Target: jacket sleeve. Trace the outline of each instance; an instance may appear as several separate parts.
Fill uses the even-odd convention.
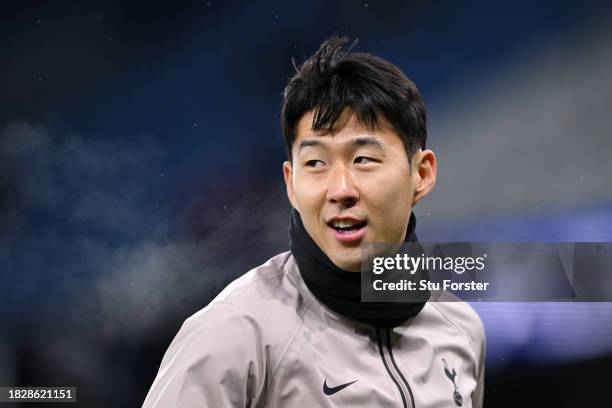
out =
[[[223,305],[216,305],[205,309],[188,319],[183,325],[165,354],[156,377],[143,404],[143,408],[168,408],[172,407],[193,408],[251,407],[257,403],[262,393],[266,365],[261,351],[257,349],[260,332],[257,326],[249,318],[233,312]]]

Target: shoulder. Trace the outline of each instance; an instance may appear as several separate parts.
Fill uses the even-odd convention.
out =
[[[247,315],[259,319],[265,319],[272,314],[288,312],[294,309],[295,303],[300,294],[288,277],[285,269],[290,253],[284,252],[273,257],[263,264],[249,271],[229,284],[205,307],[190,317],[188,321],[197,321],[204,319],[213,314],[219,314],[223,316]]]
[[[187,319],[176,337],[181,337],[186,335],[206,339],[206,343],[211,346],[215,343],[222,348],[258,345],[263,347],[281,345],[287,341],[300,323],[305,306],[300,293],[288,278],[284,267],[290,255],[288,251],[275,256],[263,264],[251,270],[231,283],[205,307]]]
[[[437,311],[448,324],[454,326],[459,332],[467,337],[472,347],[478,356],[484,348],[485,342],[485,331],[483,323],[479,316],[469,303],[463,301],[448,292],[444,292],[437,300],[428,302],[429,306]]]
[[[158,374],[151,388],[144,406],[233,406],[255,405],[264,388],[268,370],[282,358],[283,345],[290,341],[292,331],[297,324],[296,310],[291,302],[295,295],[285,277],[284,266],[289,254],[280,254],[231,283],[207,306],[185,321],[164,355]]]

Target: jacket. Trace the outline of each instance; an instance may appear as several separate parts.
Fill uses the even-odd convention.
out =
[[[481,407],[483,399],[485,342],[484,329],[478,316],[466,302],[428,302],[417,316],[392,329],[379,329],[344,317],[332,311],[314,297],[303,281],[294,258],[289,251],[276,256],[231,283],[206,307],[186,320],[165,354],[156,377],[144,403],[144,408],[179,407],[189,408],[254,407],[458,407]]]

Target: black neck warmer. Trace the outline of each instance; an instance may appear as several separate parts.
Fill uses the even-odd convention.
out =
[[[291,241],[291,251],[297,262],[302,277],[306,285],[316,298],[332,310],[346,317],[366,323],[378,328],[392,328],[419,314],[426,302],[413,303],[391,302],[361,303],[361,277],[360,273],[345,271],[334,265],[312,239],[305,229],[298,211],[292,210],[289,232]],[[416,218],[411,213],[405,242],[418,242],[415,232]]]

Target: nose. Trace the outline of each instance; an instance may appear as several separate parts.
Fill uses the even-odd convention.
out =
[[[327,200],[331,203],[339,206],[343,209],[349,208],[355,206],[359,201],[359,191],[357,188],[353,175],[344,166],[338,166],[330,175],[331,179],[327,193]]]

